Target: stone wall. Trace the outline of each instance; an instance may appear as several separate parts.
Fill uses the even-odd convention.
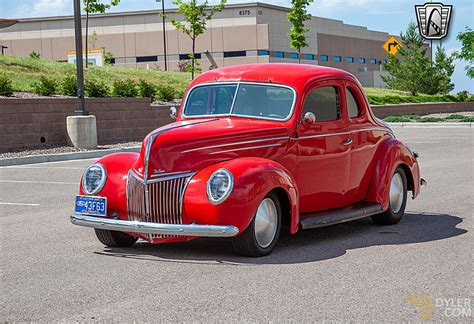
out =
[[[67,145],[66,117],[73,114],[77,99],[71,98],[38,98],[32,99],[0,98],[0,150],[4,151],[15,148],[30,148],[48,145]],[[97,117],[98,144],[103,144],[134,140],[140,140],[152,130],[173,121],[169,116],[169,106],[158,106],[150,105],[149,99],[139,98],[92,98],[86,100],[87,110]],[[374,106],[372,108],[376,116],[380,118],[413,114],[422,115],[445,112],[452,113],[467,111],[474,111],[474,102],[465,103],[443,103],[409,104]]]
[[[67,145],[66,117],[73,114],[76,103],[76,99],[70,98],[63,99],[55,98],[46,98],[26,99],[6,98],[0,100],[0,150],[6,150],[10,148],[43,146],[48,145]],[[98,143],[101,144],[122,142],[136,139],[140,140],[148,133],[156,128],[173,121],[169,116],[169,106],[151,106],[149,99],[143,98],[92,98],[85,101],[89,113],[96,116],[97,120]]]

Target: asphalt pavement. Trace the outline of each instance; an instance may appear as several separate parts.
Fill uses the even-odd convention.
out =
[[[398,225],[386,227],[375,226],[369,218],[330,227],[301,231],[295,235],[284,234],[271,256],[255,259],[239,257],[233,254],[230,241],[226,239],[200,239],[185,243],[154,245],[141,241],[131,248],[105,248],[98,242],[92,229],[74,226],[69,222],[82,171],[95,160],[82,160],[25,165],[0,168],[0,202],[1,266],[0,321],[7,321],[151,321],[340,321],[411,322],[420,321],[420,309],[430,321],[472,322],[474,299],[473,264],[474,198],[474,132],[473,128],[445,129],[394,128],[397,135],[418,152],[422,175],[429,183],[416,200],[408,202],[406,215]]]

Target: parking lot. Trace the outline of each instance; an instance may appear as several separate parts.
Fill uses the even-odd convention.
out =
[[[230,241],[223,239],[200,239],[185,243],[161,245],[152,245],[142,241],[130,248],[105,248],[98,242],[92,229],[70,225],[69,221],[82,172],[93,160],[81,160],[0,168],[1,292],[0,321],[58,320],[73,321],[105,320],[140,321],[227,321],[231,320],[260,321],[320,321],[324,320],[355,321],[418,321],[420,312],[405,296],[423,296],[433,301],[434,307],[430,320],[440,321],[473,322],[471,318],[447,311],[457,305],[441,304],[440,300],[467,299],[473,304],[474,285],[473,281],[474,135],[472,128],[395,128],[396,134],[418,152],[422,175],[428,182],[417,200],[408,202],[406,215],[399,225],[387,227],[375,226],[369,218],[325,228],[302,231],[293,236],[284,234],[272,255],[254,260],[233,255]]]

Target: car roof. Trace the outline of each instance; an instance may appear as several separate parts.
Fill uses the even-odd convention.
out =
[[[225,81],[240,81],[259,82],[285,84],[293,87],[297,89],[301,89],[310,81],[318,79],[334,78],[337,79],[346,77],[356,80],[351,74],[345,71],[333,68],[306,64],[278,63],[262,63],[260,64],[249,64],[232,66],[220,68],[208,71],[196,77],[191,86],[202,83]]]

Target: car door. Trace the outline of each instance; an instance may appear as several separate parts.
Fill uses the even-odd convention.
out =
[[[364,200],[372,174],[374,160],[378,143],[383,136],[384,132],[376,128],[369,118],[368,108],[362,92],[354,83],[347,81],[345,85],[343,102],[343,106],[346,108],[348,120],[348,130],[351,134],[352,140],[350,158],[350,168],[348,185],[348,189],[346,193],[346,201],[351,204]]]
[[[300,213],[309,213],[346,206],[345,193],[347,189],[350,165],[350,135],[347,131],[347,124],[346,115],[341,105],[341,92],[344,88],[342,83],[338,81],[326,81],[309,88],[304,96],[302,108],[300,112],[300,122],[297,129],[298,152],[296,173],[298,188],[300,196]],[[313,113],[316,118],[314,123],[304,122],[305,113]]]

